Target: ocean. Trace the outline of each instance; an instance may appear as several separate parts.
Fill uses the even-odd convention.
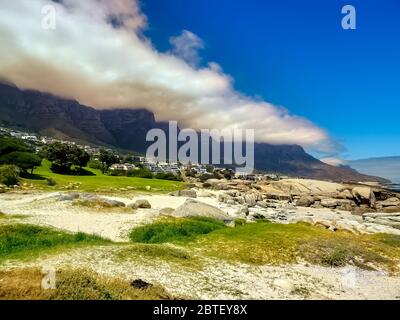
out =
[[[383,186],[390,190],[398,192],[400,192],[400,184],[392,183],[393,184],[388,184]]]

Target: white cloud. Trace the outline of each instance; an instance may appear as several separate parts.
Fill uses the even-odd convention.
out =
[[[347,165],[347,161],[339,158],[333,157],[327,157],[325,158],[321,158],[320,160],[325,163],[330,165],[338,167],[343,165]]]
[[[193,66],[197,66],[200,62],[201,58],[199,55],[199,50],[204,48],[204,44],[201,38],[191,32],[187,30],[183,30],[179,36],[173,37],[170,38],[170,42],[172,46],[172,53],[177,56],[181,58],[189,64]]]
[[[291,114],[285,109],[246,96],[234,90],[231,77],[223,73],[218,64],[212,63],[206,68],[196,69],[185,61],[193,59],[203,44],[197,36],[187,31],[175,39],[175,54],[158,52],[142,34],[147,18],[141,13],[137,2],[129,0],[63,0],[61,4],[47,0],[0,1],[0,76],[23,88],[37,89],[68,97],[72,97],[83,103],[99,108],[128,107],[148,108],[154,112],[158,120],[177,120],[181,127],[204,128],[254,128],[257,141],[278,144],[299,144],[307,148],[325,152],[337,151],[338,144],[323,130],[306,119]],[[52,3],[57,9],[57,28],[53,31],[41,29],[41,7]]]

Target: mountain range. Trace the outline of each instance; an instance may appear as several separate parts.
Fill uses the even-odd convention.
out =
[[[160,128],[166,131],[169,125],[164,122],[157,122],[153,113],[145,108],[125,108],[101,110],[83,105],[76,101],[71,99],[59,97],[48,93],[30,90],[22,90],[13,84],[5,83],[0,83],[0,123],[6,126],[22,128],[36,132],[40,134],[61,139],[68,139],[80,143],[110,146],[143,154],[149,144],[146,140],[147,131],[154,128]],[[308,178],[332,180],[337,181],[378,181],[385,182],[385,179],[361,174],[349,167],[345,166],[336,167],[326,164],[306,153],[300,145],[273,145],[265,143],[255,143],[255,168],[258,170]]]
[[[349,161],[349,165],[353,167],[363,173],[373,175],[377,175],[389,179],[394,183],[400,184],[400,156],[393,156],[391,157],[383,157],[363,159]]]

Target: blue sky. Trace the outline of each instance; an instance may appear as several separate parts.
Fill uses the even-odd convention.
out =
[[[237,1],[173,0],[168,1],[144,0],[141,7],[149,22],[145,34],[159,51],[166,51],[170,49],[169,37],[180,34],[183,29],[189,30],[204,40],[205,48],[201,53],[204,64],[210,61],[218,62],[226,73],[234,77],[236,89],[248,95],[259,96],[268,101],[286,108],[292,113],[305,117],[327,130],[336,139],[342,142],[348,150],[340,156],[348,159],[400,155],[400,79],[400,2],[396,0],[328,1],[307,0],[303,1],[287,0],[274,1],[258,0]],[[357,30],[343,30],[341,26],[341,7],[347,4],[353,4],[357,11]]]

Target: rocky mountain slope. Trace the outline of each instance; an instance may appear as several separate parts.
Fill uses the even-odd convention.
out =
[[[69,139],[79,142],[111,146],[143,153],[148,145],[145,140],[147,131],[153,128],[167,129],[166,123],[156,121],[153,113],[145,109],[126,109],[98,110],[81,104],[74,100],[62,98],[46,93],[29,90],[22,90],[11,84],[1,83],[0,88],[0,123],[9,126],[15,126],[35,131],[43,135]],[[374,177],[363,175],[348,167],[333,167],[318,160],[305,152],[303,148],[297,145],[272,145],[263,143],[255,145],[255,169],[302,177],[347,181],[376,181],[381,179]]]

